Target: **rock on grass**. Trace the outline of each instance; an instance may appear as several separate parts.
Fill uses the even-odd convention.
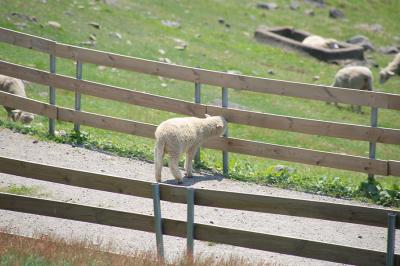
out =
[[[59,29],[61,28],[61,24],[59,22],[55,21],[48,21],[47,24],[47,26],[53,27],[54,28]]]

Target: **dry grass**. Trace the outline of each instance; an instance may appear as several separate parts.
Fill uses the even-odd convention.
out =
[[[163,262],[157,259],[156,255],[152,252],[135,251],[128,254],[118,254],[110,252],[112,248],[111,244],[105,245],[95,245],[90,243],[90,241],[68,241],[54,237],[41,235],[34,238],[20,236],[4,232],[0,232],[0,265],[103,265],[124,265],[153,266],[175,265],[184,266],[199,266],[220,265],[224,266],[259,265],[272,265],[267,263],[261,262],[257,264],[248,261],[242,258],[235,257],[215,259],[212,255],[196,257],[190,262],[184,255],[170,262]]]

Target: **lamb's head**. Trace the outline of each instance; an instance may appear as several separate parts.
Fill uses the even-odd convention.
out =
[[[327,48],[333,49],[337,49],[340,48],[340,47],[337,40],[331,38],[327,38],[329,39],[326,39],[326,44]]]
[[[380,84],[382,84],[386,82],[389,78],[395,75],[395,73],[389,70],[382,69],[379,74],[380,74]]]
[[[20,121],[24,124],[29,124],[33,121],[35,116],[34,115],[34,114],[26,112],[22,112],[21,116],[20,117]]]
[[[206,126],[209,132],[210,137],[213,136],[221,136],[226,132],[227,126],[227,122],[225,118],[221,116],[210,116],[206,114],[205,123],[206,121]]]
[[[19,110],[12,110],[10,115],[11,119],[15,122],[20,121],[25,124],[27,124],[31,123],[34,119],[34,114],[26,112]]]

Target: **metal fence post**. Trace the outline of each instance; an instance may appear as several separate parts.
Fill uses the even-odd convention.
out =
[[[76,91],[75,94],[75,109],[76,111],[80,111],[81,109],[81,95],[80,93]],[[76,78],[77,80],[81,80],[82,78],[82,63],[78,61],[76,63]],[[81,131],[80,130],[80,125],[79,123],[75,123],[74,126],[74,130],[77,132]]]
[[[51,86],[49,86],[49,102],[51,105],[55,105],[56,101],[56,95],[55,88]],[[51,54],[50,55],[50,73],[55,73],[56,71],[56,59],[55,55]],[[49,133],[50,135],[54,135],[55,131],[55,119],[49,119]]]
[[[386,264],[388,266],[393,266],[394,264],[395,244],[396,221],[396,214],[390,213],[388,215],[388,228],[387,245]]]
[[[152,183],[153,204],[154,210],[154,214],[155,230],[156,236],[157,254],[159,259],[163,260],[164,258],[163,234],[162,229],[161,207],[160,204],[160,192],[159,185],[158,183],[154,183],[153,185]]]
[[[194,238],[194,206],[195,192],[194,188],[188,188],[187,191],[187,255],[189,259],[193,258]]]
[[[201,84],[199,83],[195,83],[195,103],[200,104],[201,102]],[[199,164],[200,162],[200,148],[199,148],[195,155],[194,160],[195,164]]]
[[[223,151],[223,175],[226,176],[229,174],[229,162],[228,153],[227,151]],[[223,86],[222,91],[222,107],[228,107],[228,88],[224,88]],[[227,127],[225,134],[222,136],[227,137],[228,137],[228,129]]]
[[[370,119],[371,127],[377,127],[378,121],[378,108],[374,107],[372,107],[371,110],[371,117]],[[376,157],[376,142],[370,142],[369,145],[369,158],[371,159],[375,159]],[[374,180],[374,174],[368,174],[368,180],[369,182],[373,182]],[[372,92],[372,89],[371,90]]]

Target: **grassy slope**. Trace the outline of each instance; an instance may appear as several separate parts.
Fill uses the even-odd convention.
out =
[[[21,21],[14,17],[8,20],[6,15],[15,12],[38,17],[39,23],[28,23],[22,31],[76,45],[86,40],[91,33],[95,33],[97,38],[96,49],[156,60],[161,57],[166,57],[179,64],[217,70],[238,70],[245,74],[312,83],[315,75],[321,76],[317,84],[330,84],[339,66],[323,63],[306,56],[257,43],[252,37],[255,28],[261,24],[272,26],[289,25],[317,34],[344,40],[358,33],[368,36],[377,47],[395,44],[394,36],[400,31],[400,24],[396,23],[400,1],[327,1],[332,6],[336,6],[344,10],[347,19],[338,21],[328,18],[328,8],[315,8],[316,17],[303,16],[304,10],[313,7],[302,2],[299,11],[288,10],[287,1],[276,1],[281,7],[276,11],[266,11],[255,8],[257,1],[137,1],[119,0],[116,6],[108,6],[99,1],[62,1],[48,0],[47,5],[39,1],[1,0],[0,26],[15,29],[14,22]],[[365,124],[369,124],[369,110],[364,107],[365,115],[354,114],[345,108],[339,110],[322,102],[230,90],[230,100],[254,110],[265,112],[326,120]],[[230,136],[280,144],[364,156],[368,156],[368,143],[248,127],[237,125],[230,125]],[[119,70],[98,70],[97,66],[85,64],[83,72],[84,79],[107,83],[142,91],[189,100],[193,99],[193,84],[171,80],[162,81],[158,78]],[[157,123],[176,114],[127,105],[84,96],[82,105],[84,110],[141,121]],[[142,150],[150,157],[152,141],[85,127],[97,141],[110,142],[123,148]],[[48,57],[42,54],[0,43],[0,58],[43,69],[48,69]],[[278,162],[270,160],[231,154],[231,165],[236,171],[253,175],[262,175],[267,167]],[[366,178],[363,174],[289,163],[285,164],[296,168],[301,176],[343,176],[354,184]],[[399,112],[381,110],[379,116],[379,125],[385,127],[400,128]],[[377,158],[400,160],[400,147],[393,145],[378,145]],[[375,89],[400,94],[400,78],[394,78],[382,86],[375,82]],[[209,86],[203,86],[202,102],[208,103],[220,97],[220,89]],[[47,87],[31,85],[28,93],[32,98],[47,100]],[[221,169],[220,153],[208,151],[202,157],[209,165]],[[380,23],[384,28],[384,32],[374,33],[359,29],[354,26],[361,23]],[[73,98],[71,93],[59,90],[57,96],[58,105],[73,107]],[[58,60],[57,71],[64,74],[73,75],[75,70],[72,61]],[[372,52],[371,57],[383,67],[392,57]],[[176,50],[173,38],[180,38],[189,43],[185,51]],[[163,26],[161,20],[179,21],[183,27],[177,29]],[[50,20],[61,22],[62,29],[39,26]],[[45,131],[48,123],[45,119],[38,119],[33,127]],[[91,21],[99,22],[102,27],[99,31],[87,24]],[[120,32],[123,40],[109,37],[109,32]],[[218,23],[220,17],[232,26],[228,28]],[[398,183],[393,177],[384,180],[387,184]],[[71,124],[61,124],[59,128],[71,129]],[[374,77],[378,79],[378,69],[373,69]],[[276,74],[272,76],[266,73],[271,68]],[[158,49],[164,49],[167,55],[161,55]],[[0,117],[4,120],[5,112],[1,109]],[[164,82],[169,85],[165,88],[159,86]],[[69,11],[72,17],[64,12]]]

